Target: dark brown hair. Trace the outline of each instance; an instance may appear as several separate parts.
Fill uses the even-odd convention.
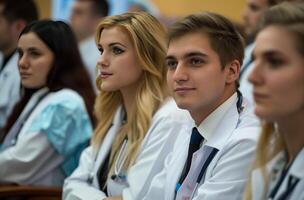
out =
[[[50,49],[54,54],[54,63],[47,77],[47,82],[45,86],[49,88],[50,91],[57,91],[65,88],[69,88],[77,92],[83,98],[91,120],[94,123],[95,122],[93,114],[93,107],[95,99],[95,93],[88,74],[81,59],[77,44],[76,39],[70,27],[65,23],[60,21],[44,20],[39,21],[35,21],[27,25],[21,33],[20,37],[24,34],[32,32],[36,34]],[[23,88],[24,94],[19,102],[15,106],[9,118],[5,127],[5,134],[9,131],[28,102],[33,93],[38,90]]]
[[[199,13],[190,15],[175,23],[169,28],[168,35],[168,45],[171,40],[178,38],[187,34],[196,32],[204,34],[209,37],[211,46],[219,55],[222,67],[226,66],[230,62],[236,59],[242,64],[243,59],[244,55],[244,41],[241,35],[237,30],[231,21],[224,17],[220,15],[214,13],[208,12],[203,12]]]

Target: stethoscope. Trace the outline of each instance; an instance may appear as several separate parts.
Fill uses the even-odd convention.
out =
[[[127,155],[126,157],[127,151],[126,152],[127,148],[128,140],[126,137],[123,142],[118,154],[117,158],[114,165],[114,173],[111,177],[112,180],[120,182],[124,180],[125,180],[126,176],[122,173],[123,166],[125,162]],[[95,174],[93,170],[89,175],[89,176],[86,183],[91,184],[93,183],[94,175]],[[96,164],[97,156],[98,158],[98,153],[96,153],[94,161]]]
[[[122,173],[123,166],[126,160],[127,156],[126,157],[127,151],[127,149],[128,139],[124,139],[124,140],[120,149],[119,153],[115,162],[114,169],[114,173],[111,177],[112,180],[119,182],[124,181],[126,179],[126,175]]]

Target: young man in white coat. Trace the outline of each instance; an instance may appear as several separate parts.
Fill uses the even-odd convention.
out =
[[[18,56],[18,52],[16,50],[18,38],[20,33],[26,25],[28,23],[34,20],[38,20],[38,12],[35,3],[31,0],[26,1],[22,0],[0,0],[0,67],[0,138],[2,130],[7,120],[7,118],[15,104],[19,100],[20,94],[20,80],[19,73],[17,65]]]
[[[189,124],[188,132],[179,135],[175,144],[173,152],[167,156],[164,170],[153,179],[145,199],[171,200],[175,199],[182,200],[188,199],[203,200],[241,199],[249,171],[249,167],[254,156],[259,129],[259,123],[252,111],[252,106],[245,100],[237,89],[240,69],[243,58],[243,39],[229,20],[219,15],[207,12],[191,15],[177,22],[170,27],[168,35],[168,50],[166,60],[168,68],[167,77],[168,85],[177,104],[180,108],[188,110],[193,119],[193,124]]]
[[[71,26],[77,38],[82,59],[89,74],[93,85],[95,87],[95,91],[97,92],[96,83],[97,71],[96,67],[98,59],[100,54],[96,46],[95,37],[95,33],[97,26],[103,18],[108,15],[109,10],[109,6],[107,0],[75,0],[72,6],[71,17],[70,15]]]

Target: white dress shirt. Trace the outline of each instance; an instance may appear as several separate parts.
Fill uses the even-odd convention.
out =
[[[244,187],[246,183],[249,171],[249,167],[254,157],[257,139],[260,131],[259,121],[253,113],[253,108],[249,102],[244,99],[242,106],[244,107],[242,112],[238,113],[236,105],[237,100],[234,95],[212,113],[201,125],[206,124],[207,127],[199,127],[201,133],[207,140],[199,150],[193,155],[194,163],[189,172],[189,176],[194,178],[185,179],[186,183],[182,185],[180,189],[182,194],[179,197],[187,199],[193,191],[193,182],[198,175],[201,167],[214,148],[218,149],[217,153],[210,163],[201,182],[199,184],[193,195],[194,200],[206,199],[210,200],[231,199],[237,200],[242,198]],[[189,123],[188,132],[179,135],[174,146],[173,152],[168,155],[165,162],[165,167],[160,173],[155,176],[147,193],[148,194],[142,199],[147,200],[155,199],[160,200],[172,200],[176,198],[176,185],[182,172],[187,156],[187,152],[189,147],[190,135],[193,124]],[[218,123],[207,122],[212,119]],[[190,191],[182,190],[182,189],[183,186]]]

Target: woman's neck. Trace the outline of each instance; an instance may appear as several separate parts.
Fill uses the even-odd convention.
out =
[[[278,126],[278,130],[281,135],[284,139],[287,150],[288,156],[288,163],[292,162],[292,161],[300,150],[303,148],[304,144],[304,132],[303,134],[304,128],[304,112],[297,114],[293,116],[288,116],[288,118],[283,120],[283,119],[277,122]]]
[[[128,117],[130,116],[135,102],[136,92],[134,91],[121,91],[123,99],[123,105],[126,112],[127,120],[128,122]]]

